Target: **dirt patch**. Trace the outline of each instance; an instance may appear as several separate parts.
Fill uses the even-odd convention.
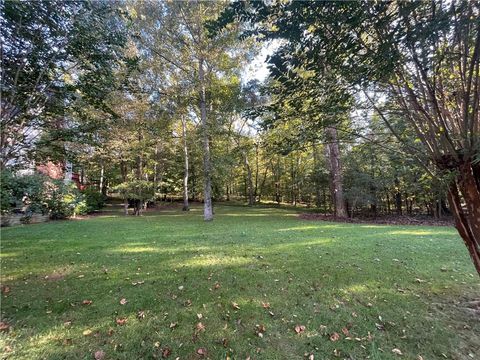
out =
[[[59,273],[53,272],[55,273],[47,274],[44,278],[45,280],[53,282],[58,281],[60,281],[64,279],[66,275],[65,273]]]
[[[315,213],[304,213],[299,215],[299,218],[303,220],[325,221],[347,223],[372,224],[397,225],[414,225],[437,226],[454,226],[453,218],[446,218],[439,220],[427,217],[391,216],[386,216],[374,218],[336,218],[332,215],[319,214]]]

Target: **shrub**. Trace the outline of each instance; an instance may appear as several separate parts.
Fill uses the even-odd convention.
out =
[[[45,191],[47,205],[50,212],[50,217],[54,219],[63,219],[72,216],[86,214],[87,212],[87,206],[84,195],[77,189],[76,185],[72,183],[67,185],[61,181],[55,180],[46,182],[46,193]]]
[[[85,198],[87,209],[88,212],[92,212],[100,209],[104,207],[106,199],[106,196],[105,196],[94,188],[87,188],[83,193],[83,194]]]
[[[16,208],[21,208],[28,205],[28,213],[46,213],[48,210],[44,195],[44,185],[47,178],[43,175],[38,174],[19,176],[14,175],[10,170],[3,170],[1,173],[1,184],[0,188],[1,204],[1,213],[7,213]]]

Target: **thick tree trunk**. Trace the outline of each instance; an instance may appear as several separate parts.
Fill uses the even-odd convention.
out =
[[[186,120],[184,116],[182,116],[182,128],[183,140],[184,162],[184,168],[183,191],[183,211],[189,211],[188,185],[189,171],[189,160],[187,142],[187,133]]]
[[[329,126],[326,130],[328,145],[327,147],[328,151],[328,157],[330,168],[331,188],[332,198],[334,205],[334,213],[335,217],[345,218],[347,215],[343,193],[343,177],[341,171],[341,167],[339,146],[337,136],[337,130]]]
[[[211,181],[211,166],[209,142],[209,135],[207,118],[206,103],[205,75],[204,72],[204,60],[202,57],[199,61],[200,102],[200,110],[203,138],[203,152],[204,174],[204,220],[209,221],[213,220],[212,196]]]
[[[480,275],[480,187],[477,179],[475,179],[475,171],[471,161],[465,161],[459,168],[459,173],[455,182],[452,182],[448,194],[448,199],[455,221],[455,225],[467,248],[478,274]],[[462,196],[466,205],[466,209],[462,207]]]

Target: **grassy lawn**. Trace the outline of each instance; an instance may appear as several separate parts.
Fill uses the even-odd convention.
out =
[[[176,209],[169,209],[139,217],[124,217],[116,213],[83,220],[61,221],[2,229],[2,285],[10,287],[2,296],[2,319],[10,324],[10,331],[0,334],[3,357],[19,359],[93,359],[95,351],[103,351],[106,359],[198,358],[225,359],[302,359],[313,353],[315,359],[349,358],[354,359],[421,359],[470,359],[480,355],[480,321],[471,318],[462,308],[461,302],[479,297],[480,283],[466,251],[455,229],[446,227],[382,226],[346,224],[298,220],[293,210],[218,206],[214,223],[203,223],[200,207],[186,214]],[[399,349],[403,355],[394,354],[391,349]]]

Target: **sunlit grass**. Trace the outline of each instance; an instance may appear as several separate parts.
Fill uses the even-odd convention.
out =
[[[110,208],[106,215],[83,220],[63,221],[2,229],[2,284],[9,286],[10,292],[2,294],[2,319],[11,325],[10,332],[0,334],[0,348],[9,350],[4,355],[13,359],[92,359],[95,351],[101,349],[106,353],[105,359],[141,359],[162,358],[162,351],[167,348],[173,350],[169,358],[197,359],[196,349],[206,347],[209,359],[246,359],[304,359],[305,354],[313,353],[317,359],[348,358],[394,359],[392,348],[399,348],[407,359],[465,358],[478,353],[480,325],[461,309],[461,302],[478,297],[480,290],[478,278],[461,241],[454,228],[432,227],[365,225],[304,221],[298,219],[294,210],[215,206],[216,219],[210,223],[203,223],[201,207],[195,207],[188,213],[170,208],[136,217],[123,217],[119,209]],[[256,324],[266,328],[262,338],[255,333]],[[297,335],[294,330],[296,325],[305,325],[305,331]],[[205,325],[205,331],[195,331],[198,321]],[[116,324],[117,318],[127,318],[123,327]],[[330,335],[340,334],[340,341],[330,341]],[[139,311],[144,311],[145,318],[137,318]],[[82,305],[83,300],[92,300],[91,305]],[[128,299],[126,305],[119,304],[122,298]],[[341,329],[347,329],[350,336],[344,334]]]

